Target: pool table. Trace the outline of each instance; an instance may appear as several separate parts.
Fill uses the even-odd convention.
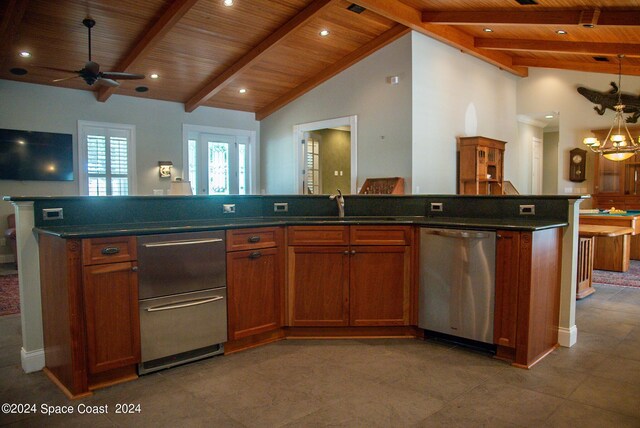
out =
[[[628,268],[628,258],[626,263],[623,262],[626,257],[636,260],[640,260],[640,210],[629,210],[625,213],[617,214],[602,213],[592,214],[580,214],[580,224],[601,225],[615,227],[626,227],[632,230],[631,236],[627,235],[615,237],[596,237],[596,241],[594,255],[594,269],[614,270],[625,272]],[[610,259],[617,261],[615,265],[619,267],[611,267]]]

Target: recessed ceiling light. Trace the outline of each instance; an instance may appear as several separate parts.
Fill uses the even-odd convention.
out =
[[[488,32],[489,33],[494,31],[490,28],[484,28],[483,30],[484,32]]]
[[[240,88],[238,92],[241,94],[245,94],[247,91],[248,90],[244,88]]]
[[[159,77],[160,76],[156,73],[153,73],[152,75],[151,73],[149,77],[152,79],[158,79]]]
[[[567,33],[567,31],[563,30],[557,30],[556,33],[560,35],[566,35]]]
[[[9,70],[12,74],[20,76],[25,75],[29,72],[25,69],[23,68],[19,68],[15,67],[17,68],[12,68]]]
[[[30,52],[26,51],[21,51],[19,54],[20,56],[24,58],[28,58],[32,56]]]
[[[319,33],[320,36],[325,37],[329,35],[330,34],[329,30],[326,29],[322,29]]]
[[[234,2],[234,0],[224,0],[223,2],[224,6],[231,7],[229,6],[233,6]]]

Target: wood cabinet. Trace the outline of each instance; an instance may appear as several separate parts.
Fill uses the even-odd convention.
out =
[[[496,249],[496,292],[494,330],[494,341],[497,345],[497,357],[512,361],[515,366],[530,367],[556,348],[558,340],[559,307],[560,295],[560,275],[562,244],[561,228],[530,232],[499,231]]]
[[[635,210],[640,209],[640,155],[636,155],[624,161],[611,161],[597,154],[594,157],[594,168],[593,172],[594,188],[592,196],[592,204],[593,208],[608,209],[613,208]],[[599,129],[590,131],[603,143],[610,129]],[[637,139],[640,134],[640,127],[629,127],[631,134]]]
[[[355,226],[293,226],[288,228],[289,239],[288,262],[288,324],[294,326],[382,326],[409,325],[411,312],[410,301],[411,292],[412,230],[410,226]]]
[[[457,147],[458,153],[458,194],[485,195],[503,195],[503,170],[504,154],[506,142],[479,136],[472,137],[458,137]]]
[[[99,373],[112,369],[138,363],[140,359],[140,347],[137,274],[133,271],[136,267],[135,262],[120,262],[85,266],[83,275],[84,289],[84,309],[86,324],[88,368],[91,373]]]
[[[236,340],[278,329],[283,325],[284,287],[284,272],[283,231],[282,227],[227,230],[227,282],[228,304],[228,340]]]
[[[57,383],[71,399],[89,395],[92,389],[136,378],[136,366],[140,359],[140,343],[136,254],[135,237],[100,238],[80,240],[60,238],[42,234],[39,239],[43,325],[43,335],[45,354],[45,373]]]

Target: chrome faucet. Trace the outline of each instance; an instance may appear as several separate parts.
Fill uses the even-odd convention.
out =
[[[344,217],[344,210],[345,204],[343,196],[340,189],[337,189],[338,194],[336,195],[330,195],[330,200],[334,200],[335,199],[337,203],[339,212],[339,217],[342,218]]]

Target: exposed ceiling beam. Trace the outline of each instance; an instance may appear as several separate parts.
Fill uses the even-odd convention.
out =
[[[576,71],[602,73],[617,75],[619,70],[617,62],[595,62],[591,63],[576,61],[555,60],[549,59],[525,58],[521,58],[515,57],[514,64],[527,67],[535,67],[561,69]],[[640,66],[631,65],[627,64],[623,64],[622,70],[622,74],[627,75],[640,76]]]
[[[602,10],[598,9],[578,10],[553,10],[525,11],[518,9],[507,10],[502,9],[494,10],[470,11],[422,11],[422,22],[432,24],[459,25],[508,25],[512,24],[549,25],[634,26],[640,26],[640,10]]]
[[[219,75],[207,83],[192,96],[189,99],[185,104],[185,111],[191,112],[222,90],[244,71],[249,68],[274,48],[280,44],[283,40],[293,32],[305,25],[336,0],[314,0],[312,3],[273,33],[248,52],[231,66]]]
[[[326,68],[321,72],[292,90],[256,112],[256,120],[261,120],[268,116],[292,101],[303,95],[327,80],[350,67],[371,54],[411,31],[403,25],[398,24],[371,41]]]
[[[131,51],[129,51],[125,57],[112,71],[126,72],[130,72],[136,63],[144,58],[194,5],[199,0],[175,0],[170,3],[170,5],[160,18],[156,20],[152,27],[144,32]],[[97,97],[98,101],[105,102],[115,91],[117,87],[110,87],[102,86],[97,93]]]
[[[28,4],[28,0],[8,0],[5,5],[3,12],[2,20],[0,22],[0,52],[9,52],[10,48],[13,43],[13,41],[18,33],[18,29],[22,21]]]
[[[422,22],[422,12],[399,1],[377,0],[357,0],[359,5],[421,33],[454,47],[462,51],[492,64],[504,70],[521,77],[526,77],[528,73],[527,68],[512,65],[512,57],[501,52],[475,48],[474,37],[451,26],[428,24]]]
[[[592,55],[614,55],[623,54],[627,56],[640,56],[640,44],[628,43],[604,43],[582,42],[517,39],[475,38],[475,46],[479,48],[497,50],[524,51],[554,52],[587,54]]]

